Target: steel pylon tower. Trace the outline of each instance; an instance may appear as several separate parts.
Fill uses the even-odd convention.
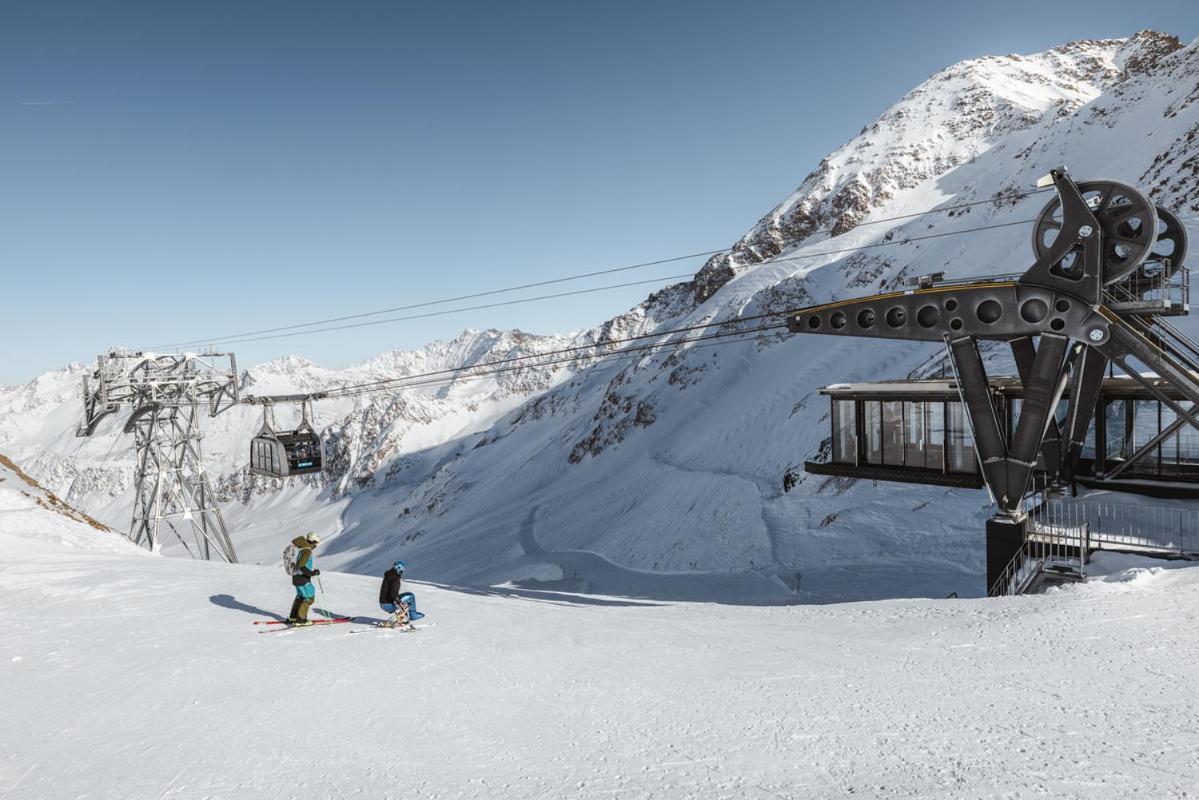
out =
[[[214,553],[225,561],[236,562],[236,554],[203,465],[201,453],[202,434],[198,422],[198,406],[193,404],[184,406],[145,407],[131,420],[138,457],[135,504],[130,535],[135,543],[157,550],[162,526],[164,522],[193,556],[211,560]],[[190,537],[194,542],[195,550],[187,543]]]
[[[201,447],[200,408],[205,405],[211,417],[239,402],[236,360],[232,354],[211,353],[162,355],[115,350],[98,358],[96,371],[83,380],[84,416],[76,435],[91,436],[100,420],[127,404],[134,409],[123,431],[134,434],[138,461],[133,514],[129,537],[138,544],[158,551],[165,528],[175,535],[193,557],[236,562],[236,553],[203,464]]]

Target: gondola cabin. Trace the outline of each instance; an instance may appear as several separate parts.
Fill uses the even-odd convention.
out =
[[[262,428],[250,443],[250,471],[255,474],[280,478],[321,472],[323,468],[323,442],[309,420],[307,404],[305,402],[303,417],[300,426],[291,431],[275,431],[269,405],[266,409]]]
[[[250,468],[252,473],[276,477],[283,477],[320,472],[323,468],[322,443],[318,435],[309,429],[276,433],[263,431],[251,441]]]

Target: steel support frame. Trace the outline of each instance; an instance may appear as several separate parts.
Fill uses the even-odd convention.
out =
[[[1021,503],[1036,465],[1036,458],[1065,387],[1069,363],[1066,357],[1069,346],[1069,337],[1046,334],[1028,367],[1028,376],[1024,382],[1025,396],[1010,443],[1004,435],[992,403],[990,384],[975,339],[968,337],[949,339],[947,343],[962,400],[968,414],[985,480],[1002,513],[1015,518],[1022,513]]]
[[[1096,348],[1157,400],[1171,408],[1184,421],[1199,430],[1199,418],[1192,414],[1192,409],[1199,408],[1199,377],[1188,367],[1152,343],[1141,333],[1125,323],[1110,326],[1111,334],[1101,347]],[[1158,377],[1148,378],[1132,363],[1134,359],[1155,370]],[[1169,397],[1164,390],[1171,387],[1191,403],[1191,407],[1184,407],[1180,401]]]
[[[215,556],[230,563],[236,563],[236,553],[203,465],[201,450],[202,435],[198,422],[198,405],[187,406],[149,406],[135,411],[131,422],[138,458],[135,499],[130,538],[136,543],[156,551],[160,550],[164,525],[174,534],[193,557],[211,559]]]
[[[1091,347],[1085,347],[1081,355],[1077,360],[1071,378],[1070,400],[1068,408],[1064,460],[1071,465],[1076,461],[1083,446],[1095,412],[1102,385],[1103,376],[1109,362],[1103,354]]]
[[[1060,473],[1063,453],[1063,444],[1060,430],[1055,418],[1051,413],[1041,450],[1046,472],[1056,475]],[[1036,348],[1032,337],[1025,336],[1011,340],[1009,344],[1022,386],[1027,390],[1031,377],[1036,354]]]
[[[117,349],[98,357],[96,371],[83,379],[83,418],[76,435],[92,436],[102,418],[126,405],[134,409],[123,431],[134,435],[138,462],[133,515],[129,537],[137,543],[155,550],[160,549],[164,523],[193,557],[236,562],[236,553],[202,462],[199,417],[201,407],[212,417],[240,403],[240,388],[235,355],[222,353],[158,354]]]

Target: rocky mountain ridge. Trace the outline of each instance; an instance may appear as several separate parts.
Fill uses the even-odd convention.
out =
[[[1183,47],[1176,37],[1143,30],[1129,39],[1079,40],[1034,55],[989,56],[960,62],[935,74],[891,106],[854,139],[828,156],[804,179],[799,188],[758,222],[727,254],[714,255],[696,278],[696,299],[703,302],[739,271],[824,234],[837,236],[850,230],[876,211],[887,208],[905,192],[978,156],[1002,137],[1031,127],[1046,118],[1067,117],[1102,93],[1133,76],[1149,73],[1167,56]]]

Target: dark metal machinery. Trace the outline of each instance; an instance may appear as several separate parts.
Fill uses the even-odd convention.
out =
[[[1135,189],[1112,181],[1075,182],[1060,168],[1047,177],[1058,192],[1035,222],[1033,244],[1036,261],[1019,279],[984,279],[951,285],[924,280],[914,289],[800,309],[787,319],[791,332],[945,343],[973,433],[984,480],[999,509],[987,526],[988,588],[1022,546],[1026,532],[1024,501],[1040,456],[1051,479],[1068,481],[1092,419],[1104,370],[1112,362],[1178,415],[1177,423],[1161,433],[1163,438],[1187,423],[1199,429],[1199,416],[1191,414],[1199,399],[1199,349],[1156,314],[1164,307],[1153,295],[1182,264],[1186,248],[1186,231],[1172,214],[1156,207]],[[1026,395],[1013,433],[1005,439],[993,406],[988,380],[977,342],[988,340],[1009,342]],[[1068,413],[1060,430],[1053,413],[1069,383]],[[1180,402],[1163,391],[1168,386],[1189,402]]]

